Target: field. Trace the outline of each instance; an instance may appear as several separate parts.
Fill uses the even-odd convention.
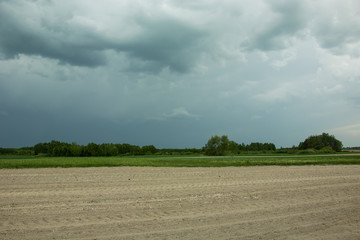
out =
[[[0,168],[39,168],[62,167],[66,168],[73,167],[99,167],[122,166],[137,166],[160,167],[217,167],[244,166],[283,165],[321,165],[344,164],[360,164],[360,153],[348,153],[346,154],[310,155],[270,155],[266,156],[258,155],[252,155],[220,156],[216,157],[206,156],[158,156],[154,155],[146,156],[107,157],[47,157],[25,156],[0,156]]]
[[[39,168],[13,169],[0,169],[0,239],[164,239],[346,239],[360,239],[360,165],[329,165],[321,166],[307,165],[305,166],[276,166],[189,168],[155,167]]]

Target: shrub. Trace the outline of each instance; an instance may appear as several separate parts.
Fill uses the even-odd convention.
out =
[[[335,151],[329,146],[325,146],[327,147],[324,147],[317,152],[321,153],[334,153]]]
[[[298,154],[316,154],[317,153],[315,149],[311,148],[310,149],[300,150],[299,149]]]

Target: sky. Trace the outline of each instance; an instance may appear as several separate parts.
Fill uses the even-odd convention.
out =
[[[227,135],[229,139],[239,143],[270,142],[279,147],[290,147],[298,144],[309,136],[325,132],[333,135],[347,146],[360,146],[360,1],[356,0],[242,0],[196,0],[108,0],[98,1],[76,0],[0,0],[0,147],[22,147],[55,140],[84,145],[91,142],[99,143],[128,143],[136,145],[153,145],[159,148],[201,148],[212,135]]]

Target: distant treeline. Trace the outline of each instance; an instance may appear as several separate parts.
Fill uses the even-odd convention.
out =
[[[203,152],[207,155],[211,155],[216,156],[222,155],[237,154],[247,152],[272,152],[276,151],[276,147],[275,144],[271,143],[262,143],[256,142],[246,145],[244,143],[240,144],[237,143],[228,139],[228,136],[224,135],[220,137],[216,135],[211,137],[203,148]]]
[[[323,133],[320,135],[316,135],[308,137],[304,142],[300,142],[299,146],[285,149],[282,148],[277,150],[274,143],[252,143],[246,146],[244,143],[240,144],[237,143],[228,139],[227,135],[219,136],[212,136],[204,147],[203,150],[206,155],[212,155],[216,156],[221,155],[236,154],[248,152],[256,152],[271,153],[275,152],[278,153],[301,154],[308,154],[325,153],[340,152],[342,149],[342,142],[338,140],[333,136],[327,133]]]
[[[0,148],[0,155],[32,155],[34,154],[33,147],[24,147],[20,148]]]
[[[135,145],[127,144],[116,144],[106,143],[102,144],[90,143],[84,146],[73,143],[71,144],[54,140],[48,143],[39,143],[34,146],[34,155],[44,154],[50,156],[65,156],[69,157],[76,156],[113,156],[129,154],[131,155],[152,154],[156,153],[157,149],[152,145],[140,147]]]
[[[122,144],[104,143],[102,144],[90,143],[86,145],[80,145],[76,143],[69,143],[52,140],[51,142],[39,143],[32,147],[18,148],[20,149],[10,148],[0,148],[0,155],[41,155],[58,157],[62,156],[66,157],[89,156],[110,156],[143,155],[151,155],[155,154],[164,155],[178,155],[201,154],[203,149],[190,148],[180,149],[158,149],[152,145],[140,146],[128,144],[126,143]]]
[[[128,144],[127,143],[121,144],[104,143],[102,144],[90,143],[86,145],[79,145],[75,143],[71,144],[54,140],[48,143],[39,143],[34,146],[34,154],[36,155],[61,156],[66,156],[70,157],[75,156],[107,156],[130,155],[149,155],[159,153],[157,152],[161,151],[152,145],[140,146]]]
[[[342,149],[344,150],[360,150],[360,147],[346,147],[344,148]]]
[[[199,149],[195,148],[175,149],[157,149],[154,145],[138,146],[125,143],[121,144],[105,143],[101,144],[89,143],[86,145],[79,145],[76,143],[69,143],[52,140],[51,142],[39,143],[32,147],[14,148],[0,148],[0,155],[34,155],[74,157],[81,156],[115,156],[138,155],[189,155],[194,154],[217,155],[242,154],[267,153],[309,154],[338,152],[342,150],[342,142],[338,140],[333,136],[323,132],[321,135],[310,136],[298,145],[291,148],[283,148],[277,149],[274,143],[265,143],[255,142],[248,144],[241,143],[241,144],[229,140],[227,136],[214,136],[210,138],[203,148]],[[360,149],[360,148],[346,148],[349,149]]]
[[[240,152],[249,151],[276,151],[276,147],[274,143],[266,143],[254,142],[247,145],[243,144],[245,143],[239,144],[238,145],[239,154]]]
[[[196,148],[174,149],[169,148],[159,149],[152,145],[140,146],[128,144],[127,143],[121,144],[104,143],[102,144],[90,143],[86,145],[80,145],[76,143],[69,143],[53,140],[50,142],[38,143],[32,147],[18,148],[20,149],[10,148],[0,148],[0,155],[38,155],[59,157],[62,156],[66,157],[87,156],[115,156],[138,155],[180,155],[203,154],[207,153],[205,147],[200,149]],[[227,151],[230,154],[246,153],[263,152],[269,152],[276,151],[275,145],[271,143],[262,143],[256,142],[248,144],[238,144],[234,142],[230,142],[231,151]]]

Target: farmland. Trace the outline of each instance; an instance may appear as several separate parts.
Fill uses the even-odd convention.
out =
[[[0,156],[0,168],[41,168],[62,167],[66,168],[73,167],[100,167],[123,166],[136,166],[159,167],[218,167],[241,166],[260,166],[277,165],[281,166],[288,165],[325,165],[348,164],[360,164],[360,154],[354,154],[348,153],[346,154],[304,155],[269,155],[265,156],[261,155],[246,155],[224,156],[210,157],[212,156],[179,156],[159,156],[153,155],[149,156],[103,157],[47,157],[25,156]]]
[[[299,166],[210,167],[184,167],[180,168],[168,167],[109,167],[0,169],[0,239],[234,239],[359,239],[360,205],[360,165],[326,165],[322,166],[307,165]],[[187,161],[200,162],[207,159],[189,158],[165,159],[161,161],[183,161],[182,166]],[[244,158],[244,161],[277,161],[262,157]],[[293,161],[313,161],[315,157],[310,157],[293,159]],[[130,159],[127,160],[143,162],[148,158]],[[213,164],[217,166],[221,159],[213,158]],[[327,162],[325,155],[318,160]],[[30,159],[12,159],[26,161]],[[353,158],[349,155],[346,160]],[[226,161],[231,162],[230,156]],[[282,160],[289,162],[288,158]]]

